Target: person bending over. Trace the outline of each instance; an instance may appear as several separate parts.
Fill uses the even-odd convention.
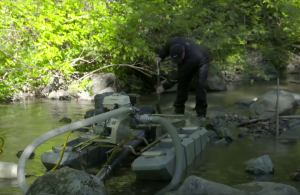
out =
[[[181,37],[169,39],[163,48],[160,52],[159,57],[156,58],[157,63],[162,61],[168,56],[170,56],[173,63],[177,64],[177,75],[166,82],[160,86],[157,87],[156,92],[159,94],[163,93],[164,91],[173,87],[177,82],[177,94],[176,99],[173,105],[176,114],[184,114],[185,108],[185,104],[188,98],[189,89],[189,85],[193,77],[196,76],[197,81],[196,96],[196,104],[195,108],[198,117],[205,118],[207,110],[208,105],[207,104],[206,95],[205,84],[207,80],[209,71],[209,56],[207,51],[201,46],[195,42],[191,40]]]

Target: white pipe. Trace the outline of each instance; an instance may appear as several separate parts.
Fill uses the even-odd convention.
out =
[[[166,130],[167,130],[171,137],[174,145],[175,153],[175,164],[174,173],[171,181],[166,187],[162,189],[154,195],[162,195],[172,190],[177,187],[181,180],[184,163],[184,153],[182,148],[181,139],[180,139],[176,129],[175,128],[171,123],[171,122],[161,117],[156,116],[144,115],[140,115],[142,116],[138,116],[137,120],[140,122],[145,124],[150,123],[159,124]]]
[[[10,162],[1,162],[0,160],[0,178],[3,179],[10,179],[17,178],[17,169],[18,165],[14,163]]]
[[[17,173],[19,185],[23,194],[25,195],[28,190],[28,187],[26,183],[25,175],[25,171],[26,163],[29,157],[35,149],[43,143],[55,137],[68,132],[71,131],[75,130],[82,127],[96,123],[100,121],[103,121],[116,116],[122,114],[130,113],[134,111],[134,107],[123,107],[118,109],[114,110],[98,115],[70,124],[60,127],[48,132],[45,134],[36,139],[28,145],[22,154],[19,161],[18,165],[18,169]]]

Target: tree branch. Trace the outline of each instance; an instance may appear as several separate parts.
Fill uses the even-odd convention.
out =
[[[103,67],[97,69],[89,73],[77,80],[78,81],[80,81],[86,78],[87,78],[94,73],[101,70],[111,67],[115,66],[122,67],[120,66],[126,67],[130,67],[137,70],[138,71],[150,77],[152,73],[152,75],[156,75],[156,73],[150,70],[144,69],[146,68],[136,66],[133,64],[134,65],[126,64],[110,64],[112,65],[107,65]],[[145,73],[147,72],[151,74],[149,74]]]
[[[2,49],[0,49],[0,51],[2,51],[5,55],[9,56],[13,59],[16,60],[29,67],[30,66],[21,60],[12,56],[12,55],[6,52]],[[1,44],[0,46],[3,47]]]

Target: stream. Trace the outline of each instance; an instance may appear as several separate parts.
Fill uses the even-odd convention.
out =
[[[292,144],[275,143],[274,139],[266,137],[258,139],[237,139],[232,144],[227,147],[215,145],[208,145],[200,158],[195,161],[185,174],[199,176],[205,179],[228,185],[232,185],[256,181],[268,181],[282,183],[294,186],[300,191],[300,184],[289,179],[289,175],[298,168],[300,161],[300,146],[299,142]],[[17,152],[26,148],[28,144],[41,135],[53,129],[63,125],[59,120],[64,117],[71,118],[73,122],[83,119],[86,111],[94,108],[94,102],[86,101],[77,101],[75,100],[67,101],[36,99],[38,100],[26,100],[5,104],[0,104],[0,134],[5,140],[3,152],[0,156],[0,161],[18,163]],[[264,93],[271,90],[276,89],[276,81],[270,81],[268,82],[256,82],[251,85],[250,82],[244,83],[236,87],[230,87],[227,91],[221,92],[210,92],[207,96],[209,108],[207,116],[212,117],[225,112],[235,113],[239,115],[246,115],[248,112],[244,110],[237,110],[231,106],[237,99],[251,99],[259,97]],[[169,182],[143,181],[136,181],[134,173],[130,171],[130,161],[124,163],[119,169],[115,171],[113,177],[105,182],[109,195],[152,195]],[[246,166],[244,162],[252,158],[259,157],[269,153],[275,168],[275,174],[271,176],[267,176],[260,178],[252,176],[244,172]],[[26,173],[35,174],[45,173],[45,169],[40,160],[40,158],[44,151],[51,150],[52,146],[61,144],[65,141],[66,133],[46,142],[36,149],[34,158],[27,160]],[[17,180],[0,180],[0,195],[21,195]],[[172,113],[172,104],[175,97],[175,93],[168,93],[162,95],[161,102],[161,106],[163,113]],[[185,118],[188,126],[194,124],[193,118],[195,113],[192,109],[195,105],[195,96],[191,94],[186,105],[186,114]],[[288,79],[280,81],[280,88],[287,91],[300,94],[300,85],[289,83]],[[140,100],[140,105],[146,104],[154,106],[154,101],[152,95],[141,95]],[[75,138],[82,132],[76,132],[70,135],[69,141]],[[27,179],[27,186],[33,183],[36,178],[32,177]]]

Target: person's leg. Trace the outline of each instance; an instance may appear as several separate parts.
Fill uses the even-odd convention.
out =
[[[184,114],[185,108],[185,104],[188,98],[189,88],[189,80],[184,80],[186,81],[179,81],[177,85],[177,94],[176,99],[173,104],[173,106],[175,109],[175,113],[180,114]]]
[[[205,85],[208,77],[209,69],[209,64],[205,64],[199,68],[197,74],[197,79],[196,98],[196,106],[195,108],[198,116],[201,117],[206,117],[207,107],[208,107],[206,97],[206,92]]]

